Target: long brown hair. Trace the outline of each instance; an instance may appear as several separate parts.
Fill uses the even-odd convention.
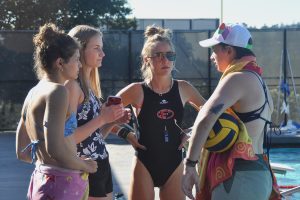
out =
[[[50,74],[54,73],[53,64],[57,58],[62,58],[66,62],[68,62],[70,58],[74,55],[75,51],[80,48],[80,44],[73,39],[73,38],[66,34],[62,31],[58,29],[55,24],[51,23],[47,23],[39,28],[39,32],[33,37],[34,49],[34,70],[38,79],[41,79],[45,73]]]

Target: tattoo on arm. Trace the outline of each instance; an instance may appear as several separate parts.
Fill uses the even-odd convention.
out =
[[[215,114],[217,114],[221,111],[219,110],[223,110],[222,109],[224,105],[225,104],[220,104],[218,105],[217,105],[210,109],[210,113],[211,112]]]

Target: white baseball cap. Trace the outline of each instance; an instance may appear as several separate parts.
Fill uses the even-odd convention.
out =
[[[211,47],[220,43],[224,43],[233,46],[235,46],[250,49],[252,48],[252,40],[250,32],[242,25],[240,24],[228,24],[222,23],[211,38],[204,40],[203,40],[198,43],[203,47]]]

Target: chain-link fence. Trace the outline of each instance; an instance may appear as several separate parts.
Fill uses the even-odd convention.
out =
[[[286,72],[286,80],[290,87],[290,95],[286,98],[290,108],[290,112],[289,117],[296,121],[300,121],[300,114],[295,93],[299,94],[300,76],[300,57],[296,55],[300,54],[300,29],[293,30],[250,30],[253,37],[254,45],[254,51],[257,56],[257,63],[262,66],[264,70],[263,76],[271,90],[275,106],[275,110],[273,114],[273,121],[277,124],[281,123],[284,115],[280,111],[283,99],[283,95],[279,89],[280,81],[283,81],[283,76]],[[33,51],[32,37],[35,31],[0,31],[0,130],[11,130],[16,128],[20,115],[22,104],[29,89],[37,83],[35,76],[32,69],[33,63],[32,55]],[[117,93],[121,88],[134,81],[140,81],[140,54],[144,40],[142,31],[112,31],[108,32],[104,32],[104,50],[106,55],[102,66],[100,69],[102,89],[105,98],[108,95]],[[174,31],[173,39],[177,53],[176,68],[174,71],[174,77],[178,79],[183,79],[188,81],[194,85],[201,93],[204,97],[208,98],[218,82],[220,75],[214,67],[210,67],[209,56],[209,49],[200,47],[198,41],[208,38],[213,33],[210,31]],[[187,107],[185,114],[184,126],[188,126],[192,125],[196,112],[189,107]]]

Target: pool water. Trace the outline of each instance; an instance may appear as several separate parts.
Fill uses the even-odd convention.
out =
[[[270,151],[270,161],[274,163],[279,163],[287,165],[295,169],[295,171],[288,171],[285,175],[276,173],[275,175],[277,179],[278,185],[286,186],[288,185],[292,185],[299,186],[300,184],[300,148],[271,148]],[[293,194],[292,196],[287,199],[291,200],[299,200],[300,198],[300,192]]]

